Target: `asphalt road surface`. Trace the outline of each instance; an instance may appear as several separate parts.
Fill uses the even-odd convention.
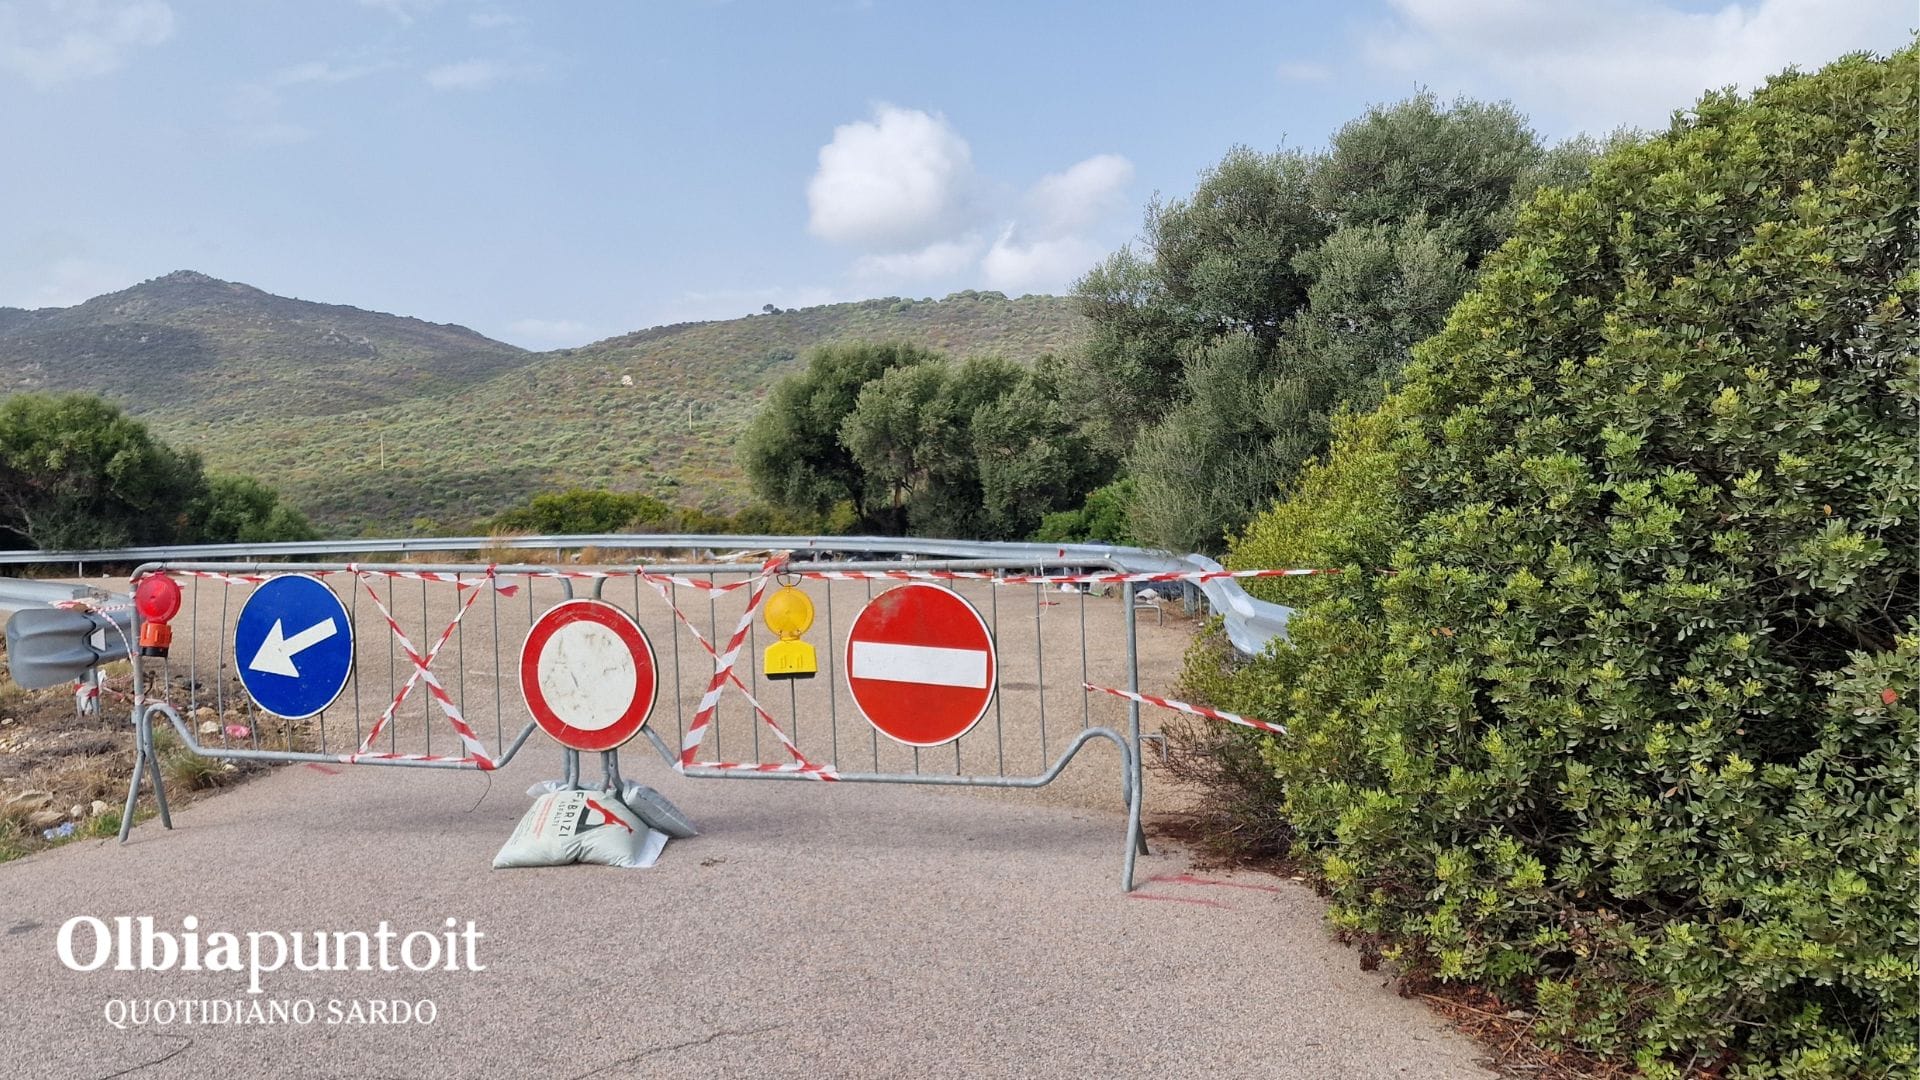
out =
[[[1193,871],[1184,852],[1162,845],[1140,861],[1136,892],[1119,891],[1123,830],[1113,748],[1097,743],[1049,789],[994,793],[906,786],[676,778],[650,752],[626,754],[626,774],[656,785],[701,825],[702,836],[670,844],[653,870],[571,867],[493,872],[489,862],[527,806],[526,785],[558,774],[559,754],[542,736],[497,774],[295,764],[177,813],[173,832],[145,821],[127,846],[88,840],[0,867],[0,1075],[42,1077],[384,1077],[923,1076],[1487,1078],[1478,1048],[1329,939],[1321,902],[1302,885],[1262,875]],[[157,929],[177,932],[191,914],[203,933],[264,931],[436,931],[473,921],[481,971],[267,972],[254,996],[244,972],[68,970],[55,951],[61,926],[76,917],[152,916]],[[1121,677],[1117,598],[1092,599],[1083,639],[1077,597],[1041,593],[999,598],[997,636],[1006,660],[1004,701],[991,739],[984,719],[959,756],[965,771],[1031,772],[1083,724],[1125,724],[1124,706],[1079,695],[1082,662],[1090,680]],[[873,745],[862,721],[792,691],[802,748],[851,770],[911,766],[904,748]],[[311,1023],[195,1024],[156,1024],[143,1010],[188,1000],[313,1006]],[[442,675],[482,715],[494,697],[491,637],[516,648],[527,614],[495,631],[471,613],[462,655],[468,683]],[[1142,671],[1175,672],[1187,630],[1147,615],[1141,627]],[[194,656],[218,664],[206,594],[177,640],[176,671]],[[432,1024],[340,1024],[391,1000],[434,1003]],[[683,723],[700,669],[683,640],[681,701],[664,692],[655,724]],[[450,617],[452,589],[420,599],[409,634],[431,639]],[[713,754],[751,753],[751,725],[735,697]],[[386,653],[364,607],[354,613],[363,662]],[[361,725],[390,673],[362,668]],[[661,654],[675,627],[658,610],[643,619]],[[502,692],[497,725],[510,736],[525,711]],[[922,753],[923,771],[954,770],[950,751]],[[335,706],[332,741],[357,720]],[[93,934],[81,924],[78,960],[89,961]],[[835,594],[840,628],[858,603]],[[1172,793],[1150,790],[1148,808],[1170,805]],[[422,736],[432,713],[403,714]],[[475,716],[490,745],[497,717]],[[535,610],[554,597],[515,598]]]

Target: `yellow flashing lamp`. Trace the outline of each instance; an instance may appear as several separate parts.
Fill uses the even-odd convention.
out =
[[[765,650],[764,673],[771,680],[813,678],[817,673],[817,660],[814,646],[799,639],[813,624],[814,610],[810,598],[794,585],[782,582],[779,589],[764,603],[763,618],[768,628],[780,638]]]

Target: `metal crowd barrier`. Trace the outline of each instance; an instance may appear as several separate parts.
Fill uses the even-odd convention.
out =
[[[165,573],[181,583],[184,596],[167,659],[133,658],[143,700],[134,717],[142,763],[129,790],[124,841],[143,774],[153,783],[163,825],[171,825],[159,779],[153,728],[166,724],[189,752],[218,759],[491,770],[509,765],[533,733],[514,668],[526,630],[542,612],[564,599],[586,596],[613,604],[634,618],[651,638],[661,681],[657,705],[642,733],[669,766],[688,778],[913,784],[1034,789],[1052,783],[1090,742],[1112,742],[1119,754],[1117,792],[1126,811],[1123,887],[1131,887],[1135,856],[1146,848],[1141,828],[1140,705],[1093,696],[1089,682],[1138,690],[1135,606],[1127,587],[1095,591],[1078,583],[1007,584],[1007,578],[1058,577],[1089,569],[986,559],[844,560],[795,558],[777,576],[804,590],[815,604],[818,677],[778,684],[761,676],[760,653],[773,639],[757,617],[744,621],[746,637],[732,671],[745,685],[725,688],[696,745],[682,747],[718,666],[704,642],[721,652],[769,573],[763,567],[702,560],[599,569],[539,565],[159,562],[141,567],[134,577]],[[968,733],[946,745],[920,749],[894,742],[862,718],[844,679],[844,635],[854,613],[904,575],[935,582],[971,601],[987,623],[999,654],[989,710]],[[271,574],[313,574],[331,589],[349,613],[355,644],[352,677],[336,702],[306,720],[286,721],[263,711],[235,680],[234,616],[247,591]],[[428,664],[479,748],[449,729],[450,717],[416,675],[436,645]],[[579,753],[563,752],[566,777],[580,779]],[[602,769],[618,783],[618,757],[602,754]]]
[[[253,562],[185,557],[206,549],[160,549],[131,579],[166,576],[181,586],[166,657],[142,657],[138,613],[125,647],[132,659],[136,766],[120,828],[126,841],[143,781],[151,785],[162,826],[171,828],[155,731],[169,731],[188,752],[214,759],[493,771],[513,762],[535,731],[517,668],[523,639],[541,614],[566,599],[589,598],[615,605],[649,637],[659,678],[655,707],[641,733],[670,768],[689,778],[1036,788],[1052,784],[1090,743],[1109,742],[1118,750],[1118,793],[1126,813],[1122,886],[1131,890],[1136,856],[1146,850],[1141,821],[1143,794],[1136,582],[1107,579],[1219,569],[1203,559],[1088,545],[982,544],[890,538],[524,537],[488,545],[552,549],[556,564]],[[981,615],[997,652],[987,710],[967,733],[947,744],[916,748],[884,736],[854,702],[845,668],[847,626],[876,595],[905,582],[932,584],[966,598]],[[352,669],[337,697],[305,719],[289,720],[262,709],[238,678],[234,621],[251,592],[273,577],[308,574],[328,589],[347,615]],[[808,595],[814,608],[818,677],[773,681],[761,672],[762,650],[773,641],[756,608],[770,591],[789,585]],[[1189,577],[1160,587],[1193,603],[1198,593],[1223,613],[1237,643],[1284,631],[1287,609],[1251,600],[1231,579],[1194,581]],[[581,782],[582,753],[566,749],[560,757],[566,781]],[[619,550],[659,554],[660,562],[604,565]],[[618,751],[598,754],[607,782],[620,781]],[[275,545],[279,548],[336,549],[349,545]]]

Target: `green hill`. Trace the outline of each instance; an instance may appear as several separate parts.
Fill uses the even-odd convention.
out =
[[[200,450],[212,468],[249,473],[274,485],[324,529],[340,533],[462,529],[541,490],[590,485],[647,492],[670,502],[726,510],[745,501],[745,483],[731,452],[737,434],[769,387],[812,345],[851,340],[903,340],[963,355],[989,352],[1024,361],[1074,346],[1085,331],[1070,299],[963,292],[935,302],[890,298],[648,329],[569,350],[532,354],[456,327],[280,297],[184,271],[67,309],[0,309],[0,389],[86,389],[113,396],[172,442]]]
[[[185,411],[207,422],[254,416],[327,416],[454,390],[528,362],[532,354],[462,327],[276,296],[249,286],[182,270],[72,307],[34,310],[0,308],[0,390],[83,390],[101,393],[140,413]]]

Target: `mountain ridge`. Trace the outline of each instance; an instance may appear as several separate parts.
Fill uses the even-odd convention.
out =
[[[815,345],[858,340],[900,340],[960,355],[991,352],[1024,362],[1074,347],[1086,336],[1083,320],[1069,298],[963,291],[935,301],[890,297],[637,329],[576,347],[536,353],[458,325],[286,297],[194,271],[178,271],[65,308],[0,308],[0,392],[84,390],[112,398],[177,446],[199,450],[213,469],[253,474],[276,488],[323,527],[339,533],[462,531],[539,491],[579,485],[645,492],[672,502],[725,511],[746,502],[746,480],[732,460],[733,442],[769,387]]]

